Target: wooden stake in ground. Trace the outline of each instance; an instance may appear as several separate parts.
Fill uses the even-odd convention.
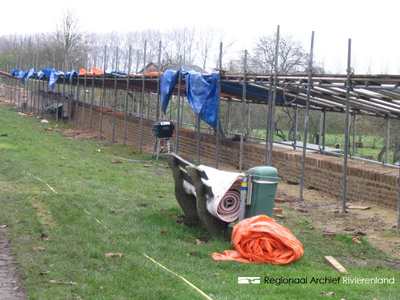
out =
[[[341,273],[342,274],[348,274],[348,272],[336,259],[331,256],[325,256],[325,261],[335,269]]]

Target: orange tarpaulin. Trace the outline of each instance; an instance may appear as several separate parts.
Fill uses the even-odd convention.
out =
[[[93,72],[93,73],[95,76],[99,75],[103,75],[104,73],[104,71],[100,69],[96,68],[92,66],[91,68]]]
[[[88,72],[84,69],[83,68],[79,70],[79,76],[83,76],[85,75],[92,76],[93,74],[92,72]]]
[[[264,215],[260,215],[242,220],[234,227],[232,235],[232,244],[236,250],[224,250],[223,254],[213,253],[211,257],[215,260],[233,260],[246,263],[267,263],[284,265],[293,262],[301,257],[304,253],[302,244],[296,238],[287,228],[277,223],[274,219]]]

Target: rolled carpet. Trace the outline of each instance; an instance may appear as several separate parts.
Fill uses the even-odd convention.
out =
[[[233,260],[246,263],[267,263],[283,265],[293,262],[301,257],[304,253],[303,246],[290,231],[290,230],[279,224],[272,218],[264,215],[257,216],[245,219],[240,222],[234,227],[232,235],[232,244],[236,250],[224,250],[223,254],[213,253],[211,257],[215,260]]]
[[[209,180],[203,180],[203,182],[211,186],[214,197],[207,199],[207,210],[215,217],[226,222],[232,222],[238,219],[239,214],[240,200],[241,184],[243,177],[243,173],[239,173],[223,171],[210,167],[201,165],[197,168],[204,170]],[[184,180],[183,186],[187,193],[192,194],[196,196],[195,188],[191,184]]]

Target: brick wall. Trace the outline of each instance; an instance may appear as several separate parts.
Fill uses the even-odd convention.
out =
[[[399,174],[397,169],[383,167],[379,165],[350,159],[348,163],[348,173],[347,196],[348,201],[355,201],[368,200],[389,208],[397,209],[398,195],[398,178]],[[317,154],[307,154],[305,176],[305,186],[320,190],[341,199],[343,180],[343,158]],[[277,168],[279,176],[284,180],[299,183],[300,181],[302,152],[275,147],[273,154],[273,166]],[[179,145],[178,154],[185,158],[195,162],[197,141],[196,132],[185,129],[180,129],[179,136]],[[264,164],[264,157],[265,145],[246,142],[243,148],[244,152],[243,165],[244,169]],[[239,151],[240,143],[229,140],[221,140],[220,147],[219,163],[230,165],[236,168],[239,164]],[[215,161],[216,143],[215,137],[211,135],[201,134],[200,145],[201,161],[213,165]],[[139,143],[140,120],[136,117],[128,116],[126,143],[137,147]],[[151,153],[154,146],[154,140],[151,130],[154,120],[143,120],[143,126],[142,145],[143,151]],[[106,109],[103,114],[103,123],[102,132],[104,136],[110,138],[112,134],[112,110]],[[115,126],[115,138],[118,142],[122,142],[123,134],[124,115],[117,112]],[[99,107],[94,107],[92,114],[92,130],[99,131],[100,111]],[[88,129],[89,125],[90,105],[85,105],[84,129]],[[82,102],[78,108],[78,128],[81,128],[82,112]]]

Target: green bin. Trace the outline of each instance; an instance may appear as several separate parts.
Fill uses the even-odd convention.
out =
[[[276,168],[272,167],[264,166],[260,166],[258,167],[254,167],[250,169],[246,172],[246,176],[248,176],[248,191],[246,203],[246,211],[245,216],[246,218],[251,217],[258,215],[263,215],[272,216],[273,207],[276,194],[277,190],[277,186],[281,179],[277,177],[278,173]]]

